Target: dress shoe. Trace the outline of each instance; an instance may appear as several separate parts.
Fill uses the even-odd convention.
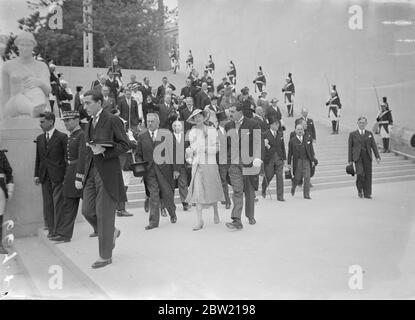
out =
[[[98,233],[96,232],[94,232],[90,234],[89,237],[92,237],[90,238],[94,237],[98,237]]]
[[[364,196],[365,199],[372,199],[372,196]]]
[[[119,237],[121,233],[119,229],[115,229],[114,231],[113,242],[113,250],[115,247],[116,241],[116,237],[117,238]]]
[[[150,230],[158,227],[159,226],[155,226],[149,225],[145,227],[145,230]]]
[[[173,222],[173,224],[177,222],[177,217],[175,216],[176,217],[171,217],[170,220],[172,224]]]
[[[48,232],[47,238],[50,239],[57,236],[57,235],[49,233]]]
[[[50,240],[58,242],[70,242],[70,239],[59,235],[58,235],[54,237],[50,239]]]
[[[249,218],[248,221],[249,219],[249,224],[253,225],[257,223],[256,222],[255,218]]]
[[[162,209],[161,210],[161,216],[163,217],[167,217],[166,209],[164,208]]]
[[[295,194],[295,188],[293,185],[291,188],[291,193],[293,197]]]
[[[240,222],[236,222],[235,221],[231,222],[227,222],[225,225],[230,229],[235,230],[240,230],[244,227],[243,226]]]
[[[305,199],[311,200],[311,197],[309,196],[304,196],[304,200]]]
[[[361,190],[359,190],[358,193],[359,198],[363,198],[363,191]]]
[[[127,217],[132,216],[134,215],[125,210],[120,210],[117,212],[117,216],[120,217]]]
[[[262,190],[262,196],[265,200],[266,196],[266,191],[264,190]]]
[[[196,231],[203,229],[204,224],[203,223],[201,224],[196,226],[191,230]]]
[[[278,201],[284,202],[286,200],[283,198],[277,198]]]
[[[226,203],[225,207],[226,209],[230,209],[231,207],[231,203]]]
[[[101,261],[97,261],[92,264],[92,268],[95,269],[99,268],[104,267],[112,263],[112,259],[108,259],[108,260]]]
[[[149,199],[147,196],[145,199],[144,205],[144,209],[146,213],[149,212]]]

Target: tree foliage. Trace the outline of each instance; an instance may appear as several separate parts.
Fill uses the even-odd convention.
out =
[[[35,10],[30,16],[18,20],[19,28],[34,33],[38,43],[38,50],[42,57],[48,60],[54,60],[55,64],[79,66],[83,66],[83,31],[92,32],[94,36],[94,67],[105,67],[109,65],[113,57],[117,56],[121,66],[125,68],[151,69],[157,61],[157,48],[161,22],[157,5],[157,0],[93,0],[92,21],[92,29],[88,29],[87,25],[83,23],[83,0],[61,0],[63,12],[63,30],[50,30],[47,24],[49,16],[40,14],[57,1],[49,0],[28,0],[28,5]],[[164,7],[163,13],[167,12]]]

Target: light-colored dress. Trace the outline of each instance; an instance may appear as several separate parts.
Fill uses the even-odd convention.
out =
[[[202,130],[194,126],[189,133],[189,138],[190,146],[186,151],[186,161],[192,164],[192,178],[189,187],[188,195],[186,201],[187,203],[201,204],[207,207],[221,201],[225,201],[223,190],[219,174],[218,166],[216,160],[216,155],[218,143],[218,138],[216,129],[214,127],[204,126]]]

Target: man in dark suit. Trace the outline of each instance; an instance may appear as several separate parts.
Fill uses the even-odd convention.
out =
[[[183,98],[191,97],[194,98],[196,94],[197,90],[196,88],[192,86],[192,82],[190,78],[186,78],[186,86],[181,89],[181,91],[180,96]]]
[[[186,97],[185,104],[186,106],[179,109],[180,120],[184,122],[184,129],[185,135],[193,126],[194,125],[186,121],[192,113],[194,109],[194,101],[192,97],[188,97],[187,99]]]
[[[279,120],[281,125],[280,130],[284,132],[285,128],[282,118],[282,114],[279,107],[278,106],[278,102],[279,100],[275,98],[274,98],[272,99],[271,100],[271,104],[269,108],[265,111],[265,119],[267,119],[268,123],[271,119],[275,119]]]
[[[150,195],[150,208],[149,225],[144,228],[150,230],[158,227],[160,218],[160,194],[163,201],[163,205],[169,212],[171,223],[177,223],[176,208],[174,201],[173,157],[172,144],[173,146],[172,133],[168,130],[159,128],[159,119],[158,115],[154,113],[147,114],[147,130],[143,132],[138,136],[137,143],[137,161],[148,161],[144,178],[146,182]],[[155,153],[161,143],[164,143],[164,148]]]
[[[208,90],[208,86],[206,82],[202,82],[202,86],[200,91],[196,94],[195,99],[195,107],[203,110],[206,106],[211,104],[211,99]]]
[[[137,101],[133,100],[131,95],[132,95],[131,89],[126,88],[128,89],[125,89],[125,95],[121,98],[119,98],[118,109],[119,107],[120,113],[120,117],[124,119],[126,122],[126,126],[127,130],[130,129],[134,132],[138,132],[138,125],[140,121],[138,111],[138,106]]]
[[[152,87],[150,85],[150,81],[148,77],[144,77],[143,81],[143,85],[139,87],[139,89],[142,93],[143,98],[143,102],[146,102],[147,100],[147,96],[151,95],[152,91]]]
[[[285,201],[283,196],[284,190],[283,169],[285,164],[286,158],[286,153],[283,134],[280,128],[280,123],[278,119],[275,118],[271,120],[270,129],[264,133],[265,150],[264,161],[264,178],[262,184],[262,197],[265,198],[266,196],[266,190],[272,180],[274,175],[276,176],[277,194],[277,201]]]
[[[160,128],[165,129],[172,130],[172,123],[178,118],[177,111],[172,103],[170,95],[165,95],[164,99],[164,103],[159,105],[158,116],[159,114],[159,124]]]
[[[258,106],[257,106],[253,115],[253,119],[258,122],[259,125],[261,129],[262,134],[264,135],[266,131],[270,130],[269,129],[269,124],[266,118],[265,117],[265,113],[262,107]]]
[[[185,156],[185,152],[186,148],[190,146],[189,141],[186,141],[184,132],[183,131],[183,127],[181,122],[176,120],[172,125],[173,133],[173,174],[174,180],[177,180],[177,186],[179,190],[179,193],[183,208],[184,211],[188,211],[191,207],[186,201],[188,193],[188,184],[190,183],[190,179],[191,172],[186,167]]]
[[[220,149],[217,155],[217,160],[220,178],[221,178],[222,187],[224,194],[225,198],[225,202],[221,202],[225,205],[226,210],[231,208],[231,203],[229,193],[227,177],[228,176],[229,166],[227,159],[228,155],[227,146],[227,134],[225,128],[226,125],[229,121],[225,111],[221,111],[216,114],[218,125],[217,131]]]
[[[66,167],[65,157],[67,148],[67,135],[54,128],[55,122],[55,114],[47,112],[40,115],[40,123],[43,133],[36,138],[36,156],[34,176],[34,181],[36,185],[42,184],[43,209],[45,224],[48,228],[48,238],[52,238],[57,235],[56,230],[58,224],[63,214],[64,207],[63,188],[63,183]]]
[[[231,217],[233,221],[225,224],[229,229],[242,229],[241,215],[243,207],[243,196],[245,193],[245,214],[249,221],[249,224],[255,224],[254,211],[254,204],[255,192],[258,188],[258,177],[262,162],[261,158],[263,153],[263,142],[259,125],[255,120],[247,118],[243,114],[243,103],[237,102],[229,108],[230,122],[226,124],[225,128],[227,133],[228,143],[228,163],[230,163],[228,172],[233,190],[233,206]]]
[[[161,100],[163,100],[165,95],[166,91],[167,88],[171,88],[173,92],[174,90],[175,92],[176,88],[173,84],[169,83],[168,79],[167,77],[163,77],[162,80],[162,85],[159,86],[157,90],[157,97]]]
[[[76,188],[76,184],[80,187],[84,178],[86,145],[84,133],[80,126],[79,121],[80,116],[78,111],[65,111],[62,119],[69,134],[67,145],[66,154],[67,167],[63,183],[64,212],[58,223],[56,231],[57,236],[52,238],[50,240],[61,242],[69,242],[73,235],[75,221],[78,210],[80,199],[82,196],[82,190]]]
[[[348,143],[348,160],[349,164],[355,163],[356,173],[357,174],[356,185],[358,192],[358,196],[361,198],[365,198],[372,199],[372,149],[378,163],[381,161],[376,143],[372,132],[365,129],[367,125],[367,119],[364,117],[359,117],[357,124],[359,129],[350,133]]]
[[[290,170],[292,165],[294,176],[292,183],[291,193],[294,197],[296,186],[301,182],[299,181],[303,180],[303,195],[305,199],[311,199],[310,194],[310,182],[311,172],[312,166],[316,165],[317,161],[315,158],[312,140],[304,135],[304,129],[303,124],[297,124],[295,131],[295,136],[291,138],[289,142],[288,155],[288,166]]]
[[[94,91],[89,91],[84,94],[84,105],[87,112],[91,119],[86,128],[86,139],[87,143],[85,163],[86,164],[85,171],[82,212],[88,222],[92,225],[93,229],[98,231],[99,245],[99,258],[92,266],[92,268],[100,268],[112,263],[112,251],[115,246],[115,239],[120,235],[120,231],[115,228],[115,211],[118,202],[127,201],[119,160],[119,156],[129,150],[129,140],[119,119],[115,116],[103,110],[102,106],[103,98],[101,93]]]
[[[306,123],[305,129],[305,133],[310,135],[314,144],[316,141],[316,132],[313,120],[310,118],[308,118],[308,111],[306,108],[302,108],[301,112],[302,116],[301,118],[296,119],[295,124],[296,125],[298,124],[300,120],[304,120]]]
[[[102,105],[103,110],[104,110],[109,113],[112,113],[112,110],[116,108],[116,100],[108,95],[111,93],[109,87],[105,86],[102,89],[103,102]]]

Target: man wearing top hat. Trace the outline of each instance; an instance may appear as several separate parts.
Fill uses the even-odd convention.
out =
[[[82,197],[81,185],[84,178],[86,145],[85,136],[83,131],[80,126],[79,120],[80,116],[78,111],[64,111],[62,119],[69,134],[66,151],[66,159],[67,165],[63,183],[64,211],[57,224],[56,237],[51,238],[51,240],[61,242],[69,242],[72,238],[75,221],[78,210],[80,198]],[[93,233],[97,233],[95,229]]]
[[[380,157],[376,143],[372,132],[366,130],[367,120],[364,116],[358,117],[358,129],[350,133],[348,143],[348,159],[349,165],[355,164],[357,177],[356,181],[356,185],[358,192],[358,196],[362,198],[372,199],[372,150],[375,155],[377,162],[380,163]]]
[[[89,91],[84,94],[84,105],[87,112],[91,118],[85,130],[87,144],[85,164],[85,176],[84,183],[82,212],[87,220],[98,233],[99,243],[99,258],[92,266],[92,268],[100,268],[112,263],[112,252],[115,245],[115,239],[120,235],[120,231],[115,228],[115,211],[118,202],[127,201],[119,160],[119,156],[129,150],[129,140],[122,125],[120,120],[115,116],[103,110],[102,106],[103,98],[101,93],[94,91]]]

